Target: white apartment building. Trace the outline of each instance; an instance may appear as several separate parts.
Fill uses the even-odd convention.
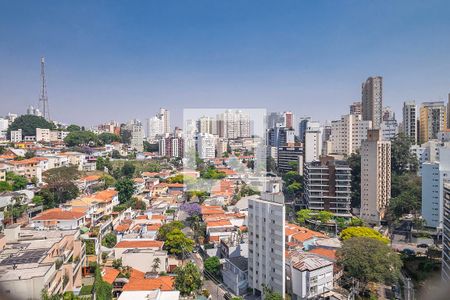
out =
[[[50,142],[51,138],[50,139],[50,134],[51,130],[49,129],[40,128],[36,128],[36,141],[41,142]]]
[[[143,141],[144,137],[142,124],[139,122],[137,122],[131,125],[131,148],[141,152],[143,151]]]
[[[364,140],[361,147],[361,208],[360,213],[362,219],[369,223],[373,223],[378,224],[385,214],[391,195],[391,145],[390,141],[382,141],[380,134],[380,129],[368,130],[367,140]]]
[[[200,158],[203,159],[211,159],[215,158],[215,142],[216,138],[214,135],[206,133],[202,133],[198,135],[197,144],[197,150]]]
[[[225,138],[232,139],[240,138],[245,137],[251,137],[250,118],[249,113],[245,113],[239,110],[227,110],[219,116],[219,124],[222,128],[219,130],[221,134],[220,136]]]
[[[441,228],[443,223],[444,197],[443,185],[445,180],[450,178],[450,148],[446,147],[441,147],[439,150],[439,160],[423,163],[422,168],[422,215],[428,227]]]
[[[307,129],[305,133],[304,148],[304,162],[309,163],[307,162],[317,161],[322,153],[322,148],[323,144],[322,133],[323,129],[319,124],[315,124],[319,126],[309,126],[316,123],[310,122]]]
[[[156,116],[153,117],[148,119],[147,122],[147,132],[146,136],[148,141],[152,142],[156,140],[157,136],[159,136],[163,135],[163,123],[161,119]]]
[[[5,139],[6,137],[6,135],[9,124],[8,120],[4,118],[0,118],[0,139]]]
[[[164,134],[166,134],[170,133],[170,111],[164,108],[160,108],[159,117],[162,121],[162,130]]]
[[[413,144],[417,144],[417,107],[414,101],[406,101],[408,102],[404,102],[403,109],[403,119],[402,128],[405,135],[411,138],[413,142]]]
[[[394,138],[398,133],[398,124],[396,120],[394,119],[384,120],[380,125],[380,129],[382,134],[383,141],[384,140],[388,141]]]
[[[286,263],[288,292],[291,296],[291,300],[316,299],[322,294],[333,290],[333,264],[332,262],[317,256],[303,252],[298,251],[291,254]]]
[[[264,285],[283,295],[285,292],[285,210],[284,197],[281,187],[281,182],[275,180],[266,182],[266,192],[263,192],[260,197],[250,198],[248,201],[248,226],[249,246],[248,269],[248,277],[249,287],[253,289],[254,293],[262,293]]]
[[[367,130],[372,128],[372,121],[363,121],[361,115],[355,115],[349,114],[347,115],[343,115],[340,120],[336,120],[331,122],[331,149],[327,149],[328,153],[332,153],[345,155],[349,155],[357,151],[361,146],[361,142],[367,138]]]
[[[10,135],[10,141],[13,143],[17,142],[21,142],[22,140],[22,129],[17,129],[19,130],[11,130]]]

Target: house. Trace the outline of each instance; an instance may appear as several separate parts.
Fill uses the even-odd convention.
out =
[[[168,271],[168,258],[167,251],[162,250],[158,250],[146,248],[135,248],[126,250],[121,254],[122,262],[123,266],[128,266],[145,273],[150,272],[156,271],[157,273],[164,272]],[[158,261],[156,270],[154,267],[156,262]]]
[[[35,228],[43,230],[44,229],[68,229],[77,229],[85,224],[86,220],[86,209],[82,208],[72,208],[69,204],[61,208],[54,208],[46,210],[39,214],[31,220],[32,223]]]
[[[333,289],[333,283],[334,279],[333,274],[333,263],[318,256],[301,251],[292,251],[286,258],[286,284],[287,290],[293,300],[311,299],[319,296]]]
[[[114,250],[114,257],[117,259],[122,258],[122,254],[128,250],[137,249],[162,250],[163,246],[164,243],[162,241],[158,241],[145,239],[129,239],[125,240],[123,239],[115,245]]]
[[[23,299],[41,299],[41,290],[46,290],[49,296],[62,294],[66,291],[80,290],[82,283],[82,267],[85,263],[85,245],[80,239],[80,230],[48,230],[44,231],[23,229],[18,226],[10,226],[5,229],[6,244],[0,251],[0,294],[6,298]]]
[[[243,295],[247,293],[248,283],[248,258],[241,256],[238,256],[230,258],[226,258],[223,265],[222,274],[223,282],[235,295],[239,296]]]
[[[39,183],[42,182],[42,173],[48,169],[48,161],[46,158],[38,157],[33,158],[20,160],[18,161],[9,161],[6,163],[10,166],[10,170],[16,174],[26,177],[30,181],[35,177]]]
[[[216,242],[218,243],[221,239],[227,238],[231,236],[233,231],[235,231],[235,226],[231,224],[232,223],[228,220],[220,220],[218,221],[214,221],[206,222],[206,233],[208,237],[209,241]]]
[[[90,175],[81,178],[76,181],[76,183],[79,189],[82,191],[89,187],[90,186],[98,184],[101,180],[101,176],[97,175]]]
[[[134,185],[134,194],[137,195],[144,193],[145,187],[145,180],[142,178],[135,178],[133,179]]]

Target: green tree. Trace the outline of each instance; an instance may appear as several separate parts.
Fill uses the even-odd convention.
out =
[[[47,185],[40,190],[39,196],[42,196],[44,200],[44,206],[46,209],[56,207],[60,204],[62,204],[69,200],[75,199],[79,194],[79,190],[75,183],[68,178],[63,176],[58,175],[48,176]]]
[[[290,161],[289,160],[288,165],[292,170],[293,171],[298,172],[299,165],[298,161]]]
[[[172,221],[172,222],[164,224],[159,228],[157,236],[158,240],[165,241],[167,238],[168,233],[169,233],[175,229],[179,229],[180,230],[184,228],[185,227],[183,223],[179,221]]]
[[[322,210],[317,214],[317,218],[320,222],[325,223],[329,222],[333,217],[333,213],[330,213],[332,212]]]
[[[81,127],[77,125],[73,124],[72,124],[68,126],[67,125],[66,131],[72,132],[75,131],[81,131]]]
[[[80,173],[77,168],[76,166],[71,166],[67,167],[63,166],[65,167],[60,167],[51,169],[47,171],[43,174],[47,179],[46,181],[58,180],[59,178],[63,178],[69,180],[75,180],[79,178],[80,177]]]
[[[402,174],[406,172],[416,172],[418,169],[418,162],[417,158],[410,150],[413,143],[411,138],[407,136],[403,133],[399,133],[398,135],[391,140],[391,167],[393,172],[397,174]]]
[[[179,267],[175,269],[175,274],[177,275],[175,279],[175,289],[180,291],[183,296],[187,296],[200,289],[202,285],[201,273],[196,265],[189,261],[186,265]]]
[[[7,131],[7,136],[10,140],[10,134],[11,130],[15,130],[22,129],[22,136],[36,136],[36,128],[48,129],[52,129],[52,130],[56,128],[54,124],[50,122],[48,122],[45,118],[33,115],[23,115],[18,117],[12,122]]]
[[[129,179],[130,178],[125,178],[117,181],[115,185],[116,190],[118,191],[118,195],[120,203],[124,203],[130,200],[133,195],[135,191],[134,184],[133,180]]]
[[[95,275],[94,288],[97,300],[98,299],[111,300],[112,298],[112,285],[108,284],[107,282],[103,281],[101,274],[100,268],[98,265],[96,266]]]
[[[115,234],[113,233],[107,233],[107,234],[103,236],[102,243],[102,245],[108,248],[112,248],[116,245],[117,241],[117,238]]]
[[[26,151],[25,155],[25,159],[29,159],[35,157],[36,153],[35,151],[29,150],[27,151]]]
[[[111,163],[109,158],[98,157],[96,161],[96,169],[102,171],[106,168],[105,167],[109,170],[112,170],[113,168],[112,163]]]
[[[164,244],[164,249],[168,251],[172,254],[178,255],[182,257],[185,256],[182,254],[192,252],[194,244],[194,243],[191,239],[187,238],[185,234],[179,229],[175,228],[167,234],[165,243]]]
[[[9,183],[5,181],[0,181],[0,192],[8,191],[12,191],[13,189],[12,185]]]
[[[115,134],[107,132],[104,132],[98,135],[98,137],[99,142],[103,145],[107,144],[111,144],[113,142],[120,142],[120,140],[121,140],[119,136]]]
[[[384,243],[376,239],[368,237],[354,237],[344,241],[341,249],[337,251],[338,262],[344,269],[345,274],[349,277],[356,278],[362,285],[364,290],[368,282],[382,283],[392,283],[397,281],[402,266],[402,262],[399,255],[393,251]]]
[[[203,169],[200,173],[201,178],[208,179],[222,179],[226,177],[226,174],[223,172],[219,171],[213,166],[208,166],[207,168]]]
[[[308,209],[302,209],[297,212],[297,222],[301,224],[305,224],[307,220],[311,219],[312,217],[312,210]]]
[[[121,169],[121,172],[122,176],[129,177],[127,178],[132,178],[134,174],[136,169],[135,165],[131,162],[127,161],[128,162],[125,162]]]
[[[7,172],[6,177],[6,181],[10,183],[13,191],[21,190],[25,189],[28,183],[28,181],[24,176],[16,175],[15,173],[11,172]]]
[[[204,266],[205,270],[216,277],[219,277],[220,275],[220,261],[218,257],[216,256],[210,256],[212,257],[208,257],[204,262]]]
[[[131,132],[130,130],[122,129],[121,130],[120,134],[121,142],[125,144],[130,144],[131,142]]]
[[[116,181],[111,175],[107,174],[103,174],[100,179],[102,182],[103,180],[104,186],[105,188],[112,187],[115,185]]]
[[[153,273],[156,273],[159,268],[160,264],[160,262],[161,262],[159,257],[157,257],[153,259],[152,270]]]
[[[74,131],[70,133],[65,137],[64,141],[66,145],[70,147],[79,146],[92,145],[90,144],[97,145],[98,143],[98,137],[93,132],[87,131]]]
[[[356,237],[366,237],[370,238],[375,239],[386,244],[390,243],[389,242],[389,239],[385,238],[382,234],[375,230],[371,228],[367,227],[350,227],[345,229],[341,232],[340,237],[343,241]]]
[[[359,152],[355,152],[357,153],[353,153],[348,157],[347,161],[351,170],[351,206],[357,208],[359,208],[361,204],[361,185],[360,187],[361,179],[361,156]]]
[[[45,204],[44,203],[44,198],[42,196],[36,195],[32,198],[32,203],[33,203],[38,206],[41,205]]]
[[[144,141],[144,151],[147,152],[159,152],[159,143],[156,143],[152,144],[147,141]]]
[[[184,183],[184,175],[182,174],[178,174],[174,176],[168,178],[167,181],[169,183]]]
[[[118,270],[120,270],[122,267],[122,258],[118,258],[120,259],[114,259],[112,263],[112,267]]]
[[[131,207],[132,209],[137,210],[146,210],[146,203],[144,201],[134,198],[132,198]]]
[[[270,288],[265,285],[263,287],[263,291],[264,299],[267,300],[283,300],[283,298],[282,294],[279,293],[274,291]]]

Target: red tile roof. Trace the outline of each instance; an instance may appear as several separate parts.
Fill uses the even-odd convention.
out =
[[[92,195],[92,198],[94,198],[100,201],[106,202],[110,202],[118,193],[116,190],[112,189],[108,189],[106,190],[100,191]]]
[[[86,210],[83,208],[73,208],[69,210],[67,210],[59,208],[52,208],[54,209],[49,209],[44,211],[36,216],[31,220],[77,220],[81,218],[86,215]]]
[[[163,245],[163,241],[147,240],[123,240],[121,241],[115,245],[115,248],[155,248],[162,249]]]
[[[114,268],[106,267],[102,269],[102,277],[104,281],[110,284],[112,284],[120,272]]]
[[[331,249],[323,248],[320,247],[318,248],[311,249],[311,250],[307,252],[312,253],[317,254],[317,255],[328,259],[334,261],[336,260],[336,251],[335,249]]]
[[[123,291],[147,291],[160,289],[162,291],[170,291],[174,290],[174,281],[175,277],[171,276],[160,276],[156,278],[139,278],[130,276],[128,283],[123,286]]]

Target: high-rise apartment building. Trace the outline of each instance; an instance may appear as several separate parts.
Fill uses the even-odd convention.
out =
[[[450,148],[443,146],[445,147],[439,147],[439,155],[438,160],[423,163],[421,171],[422,175],[422,216],[428,227],[441,228],[443,224],[444,196],[443,186],[445,179],[450,178]]]
[[[216,138],[214,135],[206,133],[199,133],[197,137],[197,148],[198,154],[201,159],[211,159],[215,158],[216,152],[215,154],[216,147],[215,149],[216,143]]]
[[[164,134],[163,130],[163,123],[161,119],[157,116],[156,116],[149,118],[147,121],[147,132],[146,136],[148,141],[153,142],[157,140],[157,137],[161,136]]]
[[[165,157],[183,157],[184,151],[184,139],[181,137],[172,136],[168,136],[168,137],[161,138],[159,141],[159,155]]]
[[[450,282],[450,182],[444,182],[444,201],[443,205],[444,209],[443,230],[443,241],[442,262],[442,272],[441,277],[444,282]]]
[[[369,77],[362,85],[362,119],[372,121],[372,128],[379,128],[382,121],[383,101],[382,102],[383,95],[383,91],[382,76],[377,76],[375,77]]]
[[[129,126],[131,133],[131,145],[130,143],[131,148],[137,150],[135,151],[142,152],[143,150],[143,145],[144,135],[142,123],[136,120],[134,120],[134,122]]]
[[[267,129],[269,129],[273,128],[277,126],[277,124],[283,124],[283,117],[281,113],[275,112],[271,112],[267,117]]]
[[[304,142],[305,133],[308,126],[308,124],[311,120],[311,117],[301,117],[299,123],[299,136],[300,142]]]
[[[447,128],[450,129],[450,93],[448,94],[447,109]]]
[[[216,135],[218,134],[217,127],[217,120],[215,119],[216,118],[203,116],[204,117],[200,117],[197,123],[197,129],[199,133],[207,133]]]
[[[218,125],[222,128],[218,128],[218,132],[219,136],[229,139],[234,139],[246,137],[251,137],[250,118],[249,114],[239,110],[226,110],[224,113],[218,116],[218,121],[219,119]]]
[[[351,169],[346,160],[336,160],[331,156],[322,156],[319,161],[310,162],[305,163],[304,172],[304,199],[309,209],[317,211],[325,210],[331,212],[336,216],[345,217],[351,217]]]
[[[256,293],[262,293],[265,287],[284,295],[285,291],[285,207],[280,179],[266,182],[266,190],[259,196],[252,197],[248,201],[248,229],[249,243],[248,266],[248,279],[249,287]]]
[[[331,135],[330,139],[331,143],[331,149],[327,149],[329,154],[330,153],[346,155],[349,155],[357,151],[360,147],[362,142],[367,136],[367,130],[372,128],[372,121],[363,121],[361,115],[351,115],[351,114],[342,116],[340,120],[336,120],[331,122]]]
[[[299,144],[287,144],[284,146],[278,147],[277,154],[277,164],[279,172],[282,174],[293,170],[293,164],[298,166],[299,172],[303,165],[303,147]]]
[[[323,129],[318,122],[310,122],[308,127],[305,133],[304,150],[304,162],[310,162],[319,160],[320,155],[322,155],[322,151],[323,141],[322,137]]]
[[[391,195],[391,145],[390,141],[383,141],[379,129],[368,130],[367,139],[362,142],[361,151],[361,207],[360,214],[362,219],[369,223],[377,224],[384,218],[389,202]]]
[[[294,122],[294,116],[292,112],[288,111],[283,113],[284,126],[287,128],[293,128]]]
[[[355,115],[361,115],[362,113],[362,103],[359,101],[355,102],[353,102],[350,106],[350,114]]]
[[[164,108],[160,108],[159,117],[161,119],[162,123],[162,130],[164,134],[166,134],[170,133],[170,111]]]
[[[442,131],[446,129],[447,123],[447,113],[445,105],[443,101],[436,102],[425,102],[421,104],[420,111],[420,117],[419,126],[420,124],[419,133],[419,138],[420,144],[424,143],[432,139],[436,139],[438,132]]]
[[[403,105],[403,118],[402,129],[405,135],[409,137],[412,140],[413,144],[417,144],[417,107],[414,101],[405,101]]]

